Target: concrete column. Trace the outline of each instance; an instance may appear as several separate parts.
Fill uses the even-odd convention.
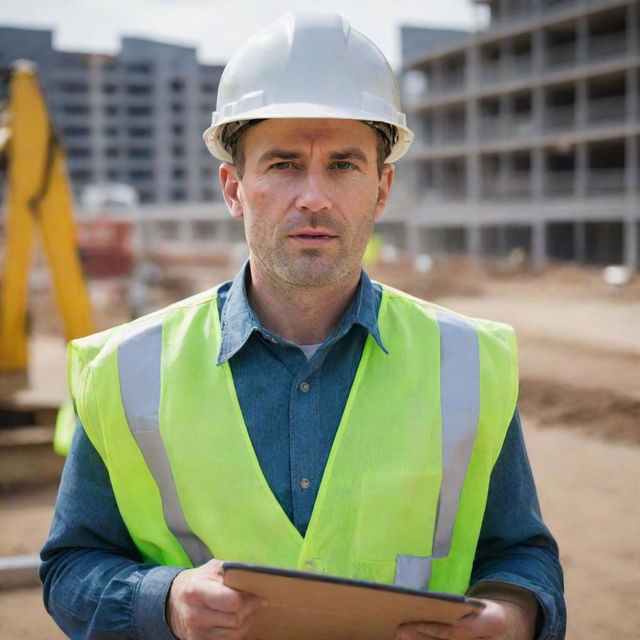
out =
[[[637,123],[640,118],[640,101],[638,95],[639,95],[640,87],[638,87],[638,82],[637,67],[627,69],[626,76],[626,120],[627,126],[632,127]]]
[[[477,41],[469,45],[465,52],[466,64],[466,75],[465,82],[467,90],[475,92],[478,86],[479,62],[479,54]]]
[[[627,45],[629,57],[640,55],[640,35],[637,28],[639,21],[639,16],[640,8],[638,2],[630,2],[627,6],[626,27],[627,25]]]
[[[154,111],[153,122],[154,127],[153,144],[153,189],[156,203],[168,203],[171,199],[171,191],[170,186],[173,182],[171,170],[173,155],[172,151],[171,136],[167,133],[171,131],[170,96],[169,84],[172,72],[172,61],[169,56],[160,53],[154,61],[153,68],[153,87],[152,102]]]
[[[512,153],[504,152],[499,155],[498,180],[500,199],[505,200],[509,199],[509,184],[512,175],[513,161]]]
[[[481,256],[481,234],[480,227],[476,225],[467,226],[467,251],[470,256],[475,259],[479,259]]]
[[[636,270],[639,266],[638,245],[638,224],[640,217],[638,202],[640,196],[638,181],[640,155],[638,136],[627,135],[625,143],[625,213],[624,236],[624,264]]]
[[[478,45],[475,43],[467,49],[467,89],[470,96],[466,103],[467,117],[467,123],[466,140],[468,152],[465,159],[466,167],[466,192],[467,200],[474,210],[480,198],[480,165],[478,152],[479,122],[479,113],[477,92],[479,73],[479,56]],[[469,234],[473,235],[473,231],[469,227]]]
[[[640,172],[638,142],[638,136],[628,135],[625,139],[625,191],[627,196],[631,199],[635,200],[638,196],[638,175]]]
[[[199,69],[195,59],[186,66],[182,76],[185,83],[184,104],[185,108],[183,117],[179,119],[179,123],[184,127],[185,134],[184,139],[185,155],[183,163],[186,173],[183,183],[185,188],[188,201],[202,201],[203,182],[200,168],[201,148],[203,144],[200,129],[200,105],[201,99]]]
[[[575,95],[575,109],[574,118],[575,126],[577,131],[582,131],[587,127],[588,119],[588,104],[589,104],[587,78],[580,78],[576,80]]]
[[[513,44],[511,40],[507,39],[502,39],[499,44],[499,72],[500,80],[504,80],[511,77],[512,69],[512,54]]]
[[[88,64],[88,89],[90,136],[91,168],[93,176],[91,183],[106,183],[105,135],[104,131],[105,119],[102,86],[103,77],[102,68],[104,61],[102,56],[95,54],[90,54]]]
[[[544,88],[541,86],[535,86],[532,91],[532,118],[534,131],[534,135],[539,136],[543,134],[544,126],[544,112],[545,108],[544,97]]]
[[[544,34],[540,27],[532,32],[532,65],[534,73],[534,76],[539,76],[543,70],[545,61],[544,50]]]
[[[432,76],[433,80],[433,85],[434,93],[438,93],[442,91],[443,87],[443,77],[442,60],[438,58],[434,60],[432,64],[433,72]]]
[[[500,24],[505,24],[509,19],[508,13],[509,5],[509,0],[498,0],[497,6],[499,10]]]
[[[480,160],[478,152],[475,152],[468,155],[466,159],[466,179],[467,199],[469,203],[477,204],[481,196]]]
[[[446,126],[443,108],[435,108],[432,113],[433,123],[433,141],[435,145],[441,145],[446,137]]]
[[[540,204],[544,197],[544,182],[545,166],[544,149],[540,147],[535,147],[532,151],[532,192],[533,200],[536,204]]]
[[[434,187],[438,194],[443,198],[444,196],[444,160],[441,158],[432,160],[433,173],[434,179]]]
[[[583,142],[575,144],[575,159],[574,182],[574,192],[577,199],[584,199],[586,196],[586,192],[588,173],[587,144]]]
[[[623,248],[624,254],[624,264],[628,267],[637,271],[640,266],[638,252],[638,220],[631,218],[624,221],[624,244]]]
[[[576,27],[577,65],[581,66],[587,63],[588,55],[588,17],[583,15],[576,18]]]
[[[466,112],[466,145],[469,150],[474,150],[477,145],[478,139],[479,118],[477,92],[479,67],[478,62],[478,49],[476,44],[472,44],[466,51],[466,86],[467,92],[470,97],[466,100],[465,106]]]
[[[546,250],[546,228],[543,220],[537,220],[533,223],[532,230],[532,261],[534,266],[538,267],[543,266],[546,262],[547,255]]]
[[[499,97],[499,134],[501,138],[510,137],[513,125],[512,117],[513,111],[513,103],[511,95],[502,93]]]
[[[573,225],[575,258],[577,263],[583,266],[586,262],[586,224],[580,220]]]

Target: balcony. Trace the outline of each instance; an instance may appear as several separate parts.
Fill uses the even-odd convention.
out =
[[[582,4],[581,0],[547,0],[542,3],[541,11],[545,15],[550,15],[566,11]]]
[[[552,106],[545,109],[543,117],[544,122],[543,127],[545,132],[572,131],[575,126],[575,104]]]
[[[587,182],[587,195],[594,197],[601,197],[622,196],[625,191],[625,172],[623,168],[613,168],[611,169],[590,169],[588,173]]]
[[[524,113],[514,115],[504,123],[502,130],[502,137],[511,138],[524,139],[532,137],[535,132],[535,126],[531,112],[522,112]]]
[[[501,68],[499,63],[493,62],[491,63],[482,63],[481,67],[480,76],[480,83],[484,86],[491,85],[497,83],[501,80]]]
[[[492,116],[486,116],[480,120],[479,131],[480,139],[484,141],[490,141],[498,139],[524,139],[531,138],[535,133],[535,127],[531,112],[524,112],[521,114],[515,114],[510,117],[512,118]]]
[[[587,107],[587,120],[589,127],[600,127],[624,124],[626,115],[626,105],[624,96],[611,96],[589,100]]]
[[[625,55],[627,50],[626,43],[626,35],[625,31],[621,31],[614,34],[610,33],[590,37],[588,42],[587,57],[589,62],[593,63],[602,62],[621,57]]]
[[[549,198],[568,197],[573,197],[575,189],[575,175],[573,171],[549,171],[544,177],[544,195]]]
[[[499,173],[485,173],[482,179],[482,199],[497,201],[522,200],[529,199],[531,194],[531,175],[529,171],[515,171],[508,175],[501,176]]]
[[[563,69],[567,69],[575,67],[577,58],[577,54],[576,42],[574,41],[565,44],[547,47],[544,51],[545,69],[556,71]]]
[[[480,82],[483,86],[486,86],[513,79],[520,78],[531,74],[533,70],[532,59],[531,55],[519,55],[505,58],[502,64],[498,62],[486,62],[481,65]]]

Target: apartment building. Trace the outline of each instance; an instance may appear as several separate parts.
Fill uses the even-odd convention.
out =
[[[22,57],[37,62],[46,98],[67,154],[69,172],[76,196],[87,185],[114,182],[128,184],[135,188],[142,203],[200,202],[221,199],[217,176],[217,162],[209,153],[201,139],[201,134],[210,123],[211,113],[215,108],[218,83],[224,67],[199,64],[193,48],[134,38],[123,38],[118,56],[58,51],[53,47],[51,31],[0,27],[0,67]]]
[[[441,43],[405,62],[403,88],[410,126],[416,131],[416,140],[402,170],[410,170],[417,196],[407,221],[407,241],[412,252],[467,253],[476,256],[502,256],[519,246],[535,265],[553,259],[599,264],[623,263],[637,268],[639,251],[640,191],[640,2],[636,0],[477,0],[488,6],[491,21],[485,30]]]

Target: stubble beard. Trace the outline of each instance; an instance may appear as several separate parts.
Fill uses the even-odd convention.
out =
[[[349,235],[346,226],[329,214],[312,214],[310,219],[307,213],[294,218],[278,233],[278,239],[270,251],[254,250],[253,252],[264,268],[278,279],[294,287],[325,287],[337,283],[355,271],[360,271],[362,256],[372,232],[374,224],[374,212],[362,227],[352,231],[354,240],[365,237],[363,242],[345,244]],[[324,228],[336,233],[338,237],[332,243],[338,243],[337,251],[332,251],[330,246],[326,249],[316,248],[305,248],[287,251],[290,241],[288,237],[290,233],[305,226]],[[253,246],[260,248],[261,237]]]

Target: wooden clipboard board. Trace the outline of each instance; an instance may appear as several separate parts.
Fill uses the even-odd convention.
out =
[[[270,601],[269,607],[256,613],[255,620],[246,638],[252,640],[391,640],[398,625],[412,621],[427,621],[451,623],[467,615],[480,611],[484,606],[481,601],[449,594],[417,591],[375,583],[352,580],[303,572],[226,561],[223,565],[224,584],[232,588],[260,596]]]

